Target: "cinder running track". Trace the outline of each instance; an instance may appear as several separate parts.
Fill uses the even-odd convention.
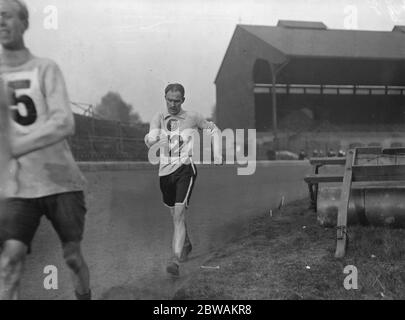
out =
[[[221,247],[243,232],[246,220],[275,208],[284,195],[286,202],[307,197],[307,188],[302,178],[312,170],[307,161],[258,162],[255,175],[249,176],[238,176],[236,166],[228,165],[222,167],[210,166],[198,166],[198,177],[191,201],[191,206],[187,214],[191,240],[194,248],[189,261],[183,266],[181,277],[177,279],[170,278],[165,272],[165,265],[171,254],[172,221],[167,210],[162,204],[156,168],[146,164],[80,164],[88,180],[87,200],[88,212],[83,247],[85,256],[90,268],[93,297],[97,299],[170,299],[178,286],[198,269],[211,250]],[[73,299],[73,289],[68,270],[63,261],[59,242],[48,221],[44,217],[33,244],[33,252],[28,259],[22,285],[22,299]],[[58,267],[58,290],[45,290],[43,284],[45,278],[44,269],[48,264]]]

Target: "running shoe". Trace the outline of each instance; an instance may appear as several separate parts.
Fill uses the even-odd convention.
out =
[[[167,265],[166,270],[169,274],[170,274],[174,276],[179,276],[179,264],[176,262],[172,261]]]

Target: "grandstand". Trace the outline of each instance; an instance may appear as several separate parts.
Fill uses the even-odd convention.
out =
[[[215,81],[217,94],[216,117],[218,125],[222,128],[248,128],[257,130],[259,139],[273,137],[275,143],[274,148],[295,151],[306,150],[308,155],[312,150],[346,149],[353,144],[371,145],[377,143],[384,146],[399,145],[405,138],[405,28],[397,26],[391,31],[331,30],[323,22],[293,21],[280,20],[276,26],[238,25],[231,40]]]

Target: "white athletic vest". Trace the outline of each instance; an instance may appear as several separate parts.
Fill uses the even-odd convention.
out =
[[[61,109],[65,112],[71,113],[70,104],[62,73],[57,65],[51,60],[32,56],[28,62],[18,67],[9,67],[1,65],[0,72],[10,96],[12,105],[10,106],[12,118],[10,128],[10,134],[18,136],[28,135],[35,130],[40,130],[51,117],[54,111]],[[66,192],[84,190],[85,180],[74,160],[68,142],[64,140],[27,154],[13,161],[13,168],[12,177],[9,181],[7,191],[7,197],[36,198]],[[46,137],[42,140],[46,143]]]
[[[168,135],[168,144],[164,151],[160,153],[160,161],[159,176],[165,176],[174,172],[184,164],[191,164],[192,159],[195,135],[198,135],[198,129],[213,130],[217,127],[213,123],[208,121],[200,114],[196,112],[181,110],[181,112],[174,116],[166,112],[156,114],[152,121],[160,128],[162,133]]]

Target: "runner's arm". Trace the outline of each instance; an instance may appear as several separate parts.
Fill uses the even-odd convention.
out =
[[[43,84],[44,92],[49,110],[49,115],[45,123],[28,135],[12,135],[11,140],[12,155],[17,158],[32,152],[49,146],[59,142],[73,134],[75,129],[73,113],[71,111],[69,99],[64,79],[61,71],[55,63],[51,63],[44,71]]]
[[[160,114],[156,114],[152,119],[150,123],[150,127],[149,132],[145,137],[144,141],[148,148],[150,148],[160,140],[161,136],[161,135]]]
[[[197,123],[198,127],[208,133],[212,138],[214,161],[215,164],[223,164],[222,149],[221,136],[220,131],[216,125],[211,121],[206,120],[202,115],[198,114],[197,115]]]

